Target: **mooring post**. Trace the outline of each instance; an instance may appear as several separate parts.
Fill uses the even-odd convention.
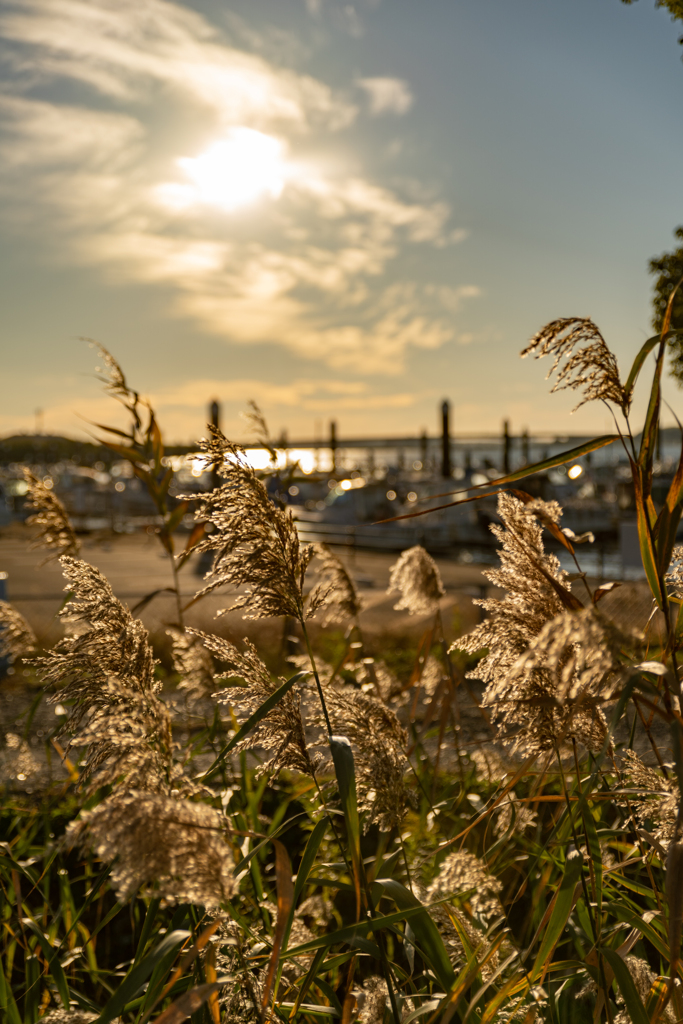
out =
[[[331,463],[331,471],[333,475],[336,471],[336,462],[337,442],[336,421],[332,420],[330,423],[330,441]]]
[[[220,430],[220,406],[218,401],[215,399],[211,402],[209,410],[211,426],[216,430]],[[214,466],[211,472],[211,489],[214,490],[220,486],[220,478],[218,472],[218,468]]]
[[[450,401],[444,400],[441,407],[442,419],[442,460],[441,473],[443,478],[450,478],[452,474],[450,443]]]
[[[503,423],[503,471],[506,475],[510,473],[510,452],[511,440],[509,430],[509,422],[506,418]]]

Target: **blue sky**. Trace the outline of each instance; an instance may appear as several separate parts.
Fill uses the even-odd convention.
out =
[[[226,430],[237,438],[245,432],[239,413],[251,397],[260,403],[275,433],[310,437],[334,416],[341,434],[404,434],[436,429],[438,403],[446,396],[453,401],[455,431],[497,430],[506,416],[515,430],[600,431],[610,427],[604,407],[587,407],[570,417],[574,396],[548,394],[544,367],[517,359],[529,336],[555,316],[592,316],[614,349],[624,372],[649,330],[651,285],[646,260],[670,247],[674,227],[683,221],[683,70],[675,25],[648,0],[627,8],[618,0],[262,0],[170,2],[164,0],[1,0],[0,197],[3,381],[0,433],[34,429],[36,407],[43,408],[45,431],[81,434],[83,417],[108,417],[92,373],[97,358],[78,338],[90,335],[110,348],[136,386],[156,403],[169,440],[190,440],[202,434],[207,400],[221,398]],[[680,391],[668,384],[668,399],[680,407]]]

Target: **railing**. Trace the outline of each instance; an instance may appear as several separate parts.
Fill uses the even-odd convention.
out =
[[[391,524],[382,525],[370,524],[344,524],[316,521],[306,521],[296,520],[296,527],[301,542],[310,543],[321,542],[333,545],[395,551],[401,551],[420,543],[429,550],[445,550],[452,547],[457,540],[453,532],[448,526],[432,526],[414,525],[398,526]]]

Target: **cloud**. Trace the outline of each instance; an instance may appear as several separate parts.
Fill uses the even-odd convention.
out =
[[[310,438],[314,420],[344,414],[344,424],[356,423],[356,430],[366,430],[368,411],[380,418],[388,411],[414,409],[422,396],[414,391],[399,390],[379,393],[368,381],[321,378],[296,378],[290,382],[277,383],[255,378],[224,378],[205,376],[155,388],[148,396],[157,413],[167,444],[174,438],[190,444],[205,432],[209,402],[215,398],[221,403],[223,428],[234,438],[248,440],[249,428],[242,415],[251,399],[257,400],[274,435],[285,422],[291,427],[289,435],[292,440]],[[127,425],[126,413],[104,394],[86,395],[72,393],[73,382],[59,381],[63,387],[51,386],[43,402],[45,428],[48,432],[63,431],[68,434],[81,436],[91,433],[87,423],[105,423],[124,429]],[[2,411],[0,415],[0,433],[14,433],[21,430],[31,434],[35,429],[34,413]]]
[[[275,411],[281,409],[297,409],[309,412],[328,412],[332,401],[336,410],[352,410],[365,408],[370,395],[375,409],[405,408],[415,404],[416,399],[414,393],[404,392],[378,394],[371,390],[368,382],[357,381],[299,378],[287,383],[274,383],[248,378],[241,379],[217,380],[212,377],[197,379],[156,391],[153,400],[160,409],[182,407],[193,410],[199,405],[206,404],[211,396],[230,396],[230,404],[245,408],[249,400],[256,399],[264,412]]]
[[[371,114],[376,115],[391,113],[401,115],[407,113],[413,105],[414,97],[407,82],[401,79],[386,77],[369,77],[356,80],[358,85],[367,93]]]
[[[199,14],[166,0],[115,0],[21,0],[20,4],[10,0],[0,19],[0,32],[7,43],[16,44],[5,55],[19,73],[42,80],[59,79],[81,82],[107,98],[139,102],[147,99],[149,87],[163,87],[212,111],[222,124],[247,123],[252,127],[286,126],[290,130],[308,130],[318,122],[336,130],[352,122],[356,109],[322,82],[306,75],[274,66],[257,55],[235,49],[222,42],[217,31]]]
[[[411,245],[445,246],[459,239],[445,202],[405,197],[342,163],[310,158],[310,147],[352,123],[357,110],[346,97],[317,80],[228,45],[208,21],[195,12],[163,0],[87,0],[24,0],[19,4],[8,2],[0,18],[16,93],[0,99],[0,158],[4,166],[0,195],[17,229],[35,235],[43,256],[101,269],[108,280],[158,283],[172,289],[168,315],[191,318],[209,332],[237,344],[274,343],[332,368],[366,375],[401,372],[410,350],[438,347],[454,337],[454,317],[463,300],[478,294],[474,286],[440,289],[397,279],[394,263]],[[279,184],[238,208],[219,199],[226,175],[211,161],[220,140],[253,139],[258,132],[273,143],[264,149],[280,162],[262,180]],[[364,87],[375,103],[397,111],[411,99],[406,84],[393,79],[364,79]],[[170,135],[162,127],[176,112],[184,125],[190,109],[192,129]],[[187,169],[202,167],[213,187],[191,182]],[[57,101],[57,86],[68,85],[71,102]]]

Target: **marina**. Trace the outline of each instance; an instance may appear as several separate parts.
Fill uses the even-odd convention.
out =
[[[439,406],[440,434],[399,437],[344,438],[333,420],[326,437],[250,441],[243,444],[246,460],[262,477],[274,502],[291,509],[302,542],[320,542],[343,548],[395,552],[420,544],[431,552],[465,563],[488,563],[494,556],[495,540],[489,528],[496,520],[496,479],[582,448],[592,440],[586,435],[514,434],[506,420],[499,433],[452,433],[450,403]],[[47,487],[54,487],[79,533],[103,536],[153,530],[159,526],[158,513],[142,483],[135,477],[130,463],[105,447],[69,448],[68,439],[29,435],[0,442],[0,526],[25,519],[24,497],[27,487],[17,452]],[[627,453],[620,440],[523,478],[513,485],[534,497],[558,501],[564,510],[562,526],[577,535],[591,534],[600,543],[584,546],[582,553],[593,575],[639,576],[642,570],[637,541],[633,496]],[[162,459],[164,470],[173,472],[169,501],[208,491],[216,482],[197,458],[192,446],[169,448]],[[676,466],[681,442],[678,429],[661,429],[653,480],[654,501],[663,502]],[[190,531],[196,521],[189,502],[180,529]],[[215,402],[209,411],[216,426],[221,413]]]

